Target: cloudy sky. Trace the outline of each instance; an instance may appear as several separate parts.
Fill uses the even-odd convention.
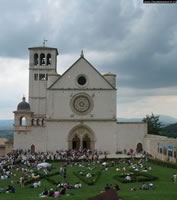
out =
[[[0,119],[13,119],[13,115],[12,111],[16,110],[16,106],[20,102],[23,95],[28,96],[28,47],[42,46],[43,39],[48,39],[47,46],[58,48],[60,54],[58,57],[58,73],[62,74],[70,66],[79,58],[81,49],[83,49],[85,57],[102,73],[111,71],[117,74],[117,86],[118,90],[117,107],[117,117],[135,118],[143,117],[147,114],[157,114],[168,115],[177,118],[177,4],[143,4],[143,0],[88,0],[90,1],[81,0],[0,0],[0,67],[1,71],[0,76]]]

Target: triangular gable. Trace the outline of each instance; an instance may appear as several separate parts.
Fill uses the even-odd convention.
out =
[[[84,88],[91,89],[115,89],[94,67],[83,57],[80,57],[69,69],[64,72],[62,76],[57,79],[48,89],[75,89],[80,88],[77,83],[77,77],[80,75],[85,75],[87,79],[88,82]]]

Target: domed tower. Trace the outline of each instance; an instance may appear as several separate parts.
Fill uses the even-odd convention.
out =
[[[26,102],[25,97],[23,97],[22,100],[23,101],[19,103],[17,107],[17,111],[14,111],[14,113],[15,117],[14,115],[15,120],[14,127],[14,132],[24,132],[31,131],[31,118],[33,114],[30,109],[30,107],[29,103]]]

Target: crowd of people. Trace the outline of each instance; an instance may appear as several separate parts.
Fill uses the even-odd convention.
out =
[[[2,193],[11,193],[9,192],[15,193],[15,189],[13,184],[20,184],[22,189],[24,187],[27,180],[31,179],[35,180],[31,184],[30,188],[40,188],[42,183],[40,177],[40,172],[38,175],[38,171],[43,171],[43,174],[46,175],[52,170],[52,165],[46,162],[49,160],[57,161],[62,159],[63,164],[59,166],[58,171],[59,175],[63,177],[63,183],[57,182],[55,190],[52,188],[45,189],[39,196],[41,197],[48,196],[53,197],[57,197],[61,195],[65,195],[67,190],[74,189],[78,189],[82,188],[82,185],[79,181],[74,184],[70,184],[67,179],[67,167],[72,167],[73,165],[77,165],[81,168],[84,167],[83,160],[89,163],[94,162],[102,167],[102,171],[106,173],[109,169],[109,167],[113,167],[118,165],[120,166],[116,168],[116,172],[125,172],[128,168],[132,168],[136,171],[146,171],[146,172],[151,170],[151,168],[144,166],[144,159],[140,159],[138,163],[135,164],[131,159],[121,159],[113,161],[108,162],[99,160],[99,152],[95,151],[88,150],[84,149],[86,150],[81,150],[77,151],[73,150],[63,151],[56,151],[55,153],[51,152],[38,152],[33,154],[29,151],[17,150],[13,151],[12,153],[8,155],[7,159],[0,161],[0,172],[1,176],[0,177],[2,180],[17,176],[17,172],[23,174],[19,179],[15,181],[11,181],[11,185],[8,186],[8,188],[1,188],[0,191]],[[92,178],[92,171],[97,167],[88,165],[86,169],[90,171],[85,175],[87,179]],[[104,189],[104,191],[111,189],[121,190],[117,183],[114,187],[110,184],[107,184]],[[131,181],[132,176],[127,173],[126,179]],[[80,162],[74,163],[75,160],[80,160]],[[82,170],[78,173],[83,173]],[[142,186],[142,189],[147,187]],[[148,185],[148,186],[150,190],[150,186]],[[136,176],[132,178],[136,178]]]
[[[57,193],[64,195],[67,189],[78,189],[82,187],[82,183],[78,182],[73,185],[69,184],[67,180],[67,173],[66,169],[69,162],[67,161],[81,160],[89,161],[94,160],[99,158],[99,155],[97,151],[85,150],[78,151],[73,150],[63,151],[56,151],[55,153],[51,152],[37,152],[33,154],[30,151],[16,150],[9,154],[6,159],[0,161],[0,180],[8,179],[12,177],[16,177],[18,173],[24,174],[19,178],[15,181],[11,181],[11,185],[8,186],[8,188],[3,188],[5,187],[0,188],[0,193],[6,193],[15,192],[14,184],[20,184],[22,189],[24,187],[27,180],[31,179],[35,180],[29,188],[36,188],[41,187],[40,175],[36,172],[42,170],[46,176],[51,169],[52,169],[51,165],[46,162],[48,160],[54,160],[52,161],[62,160],[66,161],[64,164],[59,167],[59,174],[63,177],[64,183],[59,182],[56,186],[56,192],[51,188],[41,193],[44,195],[53,196],[57,196]],[[43,165],[48,165],[46,166]]]
[[[0,187],[0,193],[15,193],[15,190],[14,186],[10,185],[9,184],[7,188],[2,187],[1,189]]]
[[[99,154],[102,153],[95,150],[92,151],[88,149],[84,149],[82,150],[77,150],[79,151],[73,150],[64,150],[53,152],[35,152],[33,155],[30,150],[17,150],[11,151],[13,152],[8,155],[8,162],[12,163],[16,160],[24,160],[29,163],[30,162],[36,160],[77,160],[81,159],[90,160],[99,159]]]

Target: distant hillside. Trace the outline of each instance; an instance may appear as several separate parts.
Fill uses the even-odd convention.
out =
[[[160,115],[159,120],[160,118],[160,121],[164,127],[165,126],[172,124],[177,123],[177,119],[173,117],[164,115]],[[118,118],[118,122],[142,122],[143,118]]]
[[[165,127],[161,128],[161,131],[160,135],[169,137],[173,138],[177,138],[177,123],[173,124],[172,124]]]
[[[4,138],[11,139],[13,138],[13,122],[15,121],[11,120],[0,120],[0,138]]]
[[[172,124],[173,124],[177,123],[177,119],[173,117],[164,115],[160,115],[160,122],[165,126]]]

